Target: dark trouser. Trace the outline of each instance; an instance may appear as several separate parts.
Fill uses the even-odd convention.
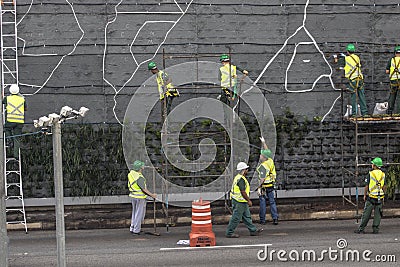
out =
[[[274,194],[274,190],[273,187],[269,187],[271,188],[262,189],[265,193],[260,196],[259,195],[260,205],[260,212],[259,210],[260,223],[265,223],[266,221],[266,205],[267,197],[270,207],[271,216],[273,220],[278,219],[278,213]]]
[[[8,138],[6,139],[11,141],[7,143],[10,143],[13,147],[13,157],[18,159],[19,155],[20,142],[19,138],[21,137],[11,137],[12,136],[13,136],[22,135],[23,123],[6,122],[4,125],[4,128],[6,137],[10,137],[12,138]]]
[[[160,101],[163,115],[162,115],[165,121],[166,116],[170,113],[173,100],[176,97],[174,96],[166,96]],[[165,111],[164,109],[165,106]]]
[[[397,96],[400,89],[400,80],[391,80],[390,83],[390,94],[388,102],[388,109],[387,113],[390,114],[396,113],[400,113],[400,104],[398,99],[397,104],[398,105],[395,105]]]
[[[250,233],[255,232],[258,230],[252,222],[251,215],[248,204],[247,202],[239,202],[233,199],[232,200],[233,213],[229,222],[228,229],[227,227],[226,234],[227,236],[232,235],[242,219],[243,222],[247,227],[250,232]]]
[[[361,220],[361,223],[358,230],[363,231],[367,225],[371,215],[373,208],[374,210],[374,216],[372,228],[375,233],[379,232],[379,227],[381,219],[382,214],[382,203],[377,204],[377,200],[368,198],[365,204]]]
[[[357,79],[353,80],[349,80],[349,88],[351,91],[351,97],[352,115],[354,116],[358,114],[358,107],[357,102],[360,106],[362,116],[363,115],[367,115],[368,111],[367,109],[365,96],[364,89],[364,81],[361,79]]]

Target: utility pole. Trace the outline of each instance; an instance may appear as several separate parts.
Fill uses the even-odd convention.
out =
[[[59,119],[52,124],[53,144],[53,153],[54,175],[55,197],[56,207],[55,205],[56,217],[56,228],[57,250],[57,257],[58,267],[66,267],[65,244],[65,234],[64,211],[63,181],[62,160],[62,155],[61,132],[61,124]]]
[[[4,151],[4,145],[5,139],[4,141],[3,120],[3,105],[4,104],[0,103],[1,106],[0,111],[0,135],[2,139],[0,146],[0,178],[1,176],[0,183],[0,266],[8,267],[8,243],[7,228],[6,217],[5,184],[5,169],[4,162],[5,164],[4,156],[5,158]],[[2,92],[0,99],[3,100],[3,94]]]

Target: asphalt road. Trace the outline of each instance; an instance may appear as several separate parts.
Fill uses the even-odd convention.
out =
[[[102,266],[228,266],[338,266],[399,266],[400,258],[400,218],[384,219],[381,224],[381,234],[373,235],[370,224],[366,234],[354,234],[353,230],[357,228],[355,220],[321,221],[285,221],[276,226],[266,224],[260,236],[250,236],[246,228],[241,224],[236,231],[241,237],[236,239],[224,238],[225,225],[218,225],[213,227],[216,237],[217,247],[197,248],[191,248],[187,245],[177,245],[178,240],[189,240],[190,227],[170,227],[168,234],[165,227],[159,228],[160,237],[149,235],[132,236],[127,229],[84,230],[66,231],[67,266],[97,267]],[[19,231],[9,231],[9,266],[27,266],[31,267],[57,266],[56,241],[55,231],[32,231],[27,234]],[[387,262],[376,262],[380,260]]]

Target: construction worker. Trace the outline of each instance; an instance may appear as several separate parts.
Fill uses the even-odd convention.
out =
[[[259,178],[259,185],[257,191],[259,196],[260,204],[260,212],[259,210],[260,224],[266,225],[266,202],[268,198],[270,206],[270,210],[274,225],[278,225],[278,213],[276,204],[274,191],[276,187],[276,172],[271,150],[268,148],[263,137],[260,137],[263,147],[260,154],[260,159],[261,163],[257,169],[258,174]]]
[[[18,136],[22,134],[22,131],[24,123],[25,112],[27,109],[25,98],[20,94],[19,86],[16,84],[12,84],[9,89],[11,95],[7,96],[3,99],[3,103],[5,106],[5,122],[4,127],[6,136],[11,140],[9,143],[13,148],[13,156],[15,159],[19,159],[20,140]]]
[[[130,232],[134,235],[140,235],[141,231],[141,224],[144,219],[146,207],[146,196],[149,196],[155,199],[157,195],[152,193],[147,190],[146,181],[142,173],[144,169],[144,162],[137,160],[133,163],[133,167],[128,176],[128,187],[130,192],[129,196],[131,197],[132,209],[132,215],[130,228]]]
[[[376,157],[371,161],[372,165],[372,171],[369,172],[369,176],[366,180],[366,185],[364,189],[364,198],[365,204],[360,224],[358,229],[353,232],[358,233],[356,234],[365,233],[364,230],[367,225],[371,215],[373,208],[374,210],[374,216],[372,228],[373,228],[373,233],[375,234],[379,233],[379,227],[382,215],[382,206],[384,195],[386,191],[385,178],[385,173],[381,169],[382,165],[383,167],[382,158]]]
[[[179,97],[179,93],[177,89],[175,89],[171,82],[173,81],[171,79],[165,71],[161,70],[158,69],[156,63],[152,61],[148,63],[148,70],[149,70],[153,73],[151,74],[156,74],[156,79],[161,102],[163,106],[162,110],[164,110],[164,106],[163,99],[165,102],[166,114],[168,115],[170,111],[172,105],[172,101],[174,97]]]
[[[395,107],[397,95],[400,89],[400,46],[396,46],[394,50],[395,56],[390,59],[387,65],[386,70],[386,74],[389,74],[390,84],[390,94],[389,98],[388,103],[389,104],[387,113],[390,114],[396,113],[400,113],[400,104],[398,100],[396,109]]]
[[[241,71],[246,76],[248,75],[248,71],[240,68],[230,63],[230,58],[228,54],[224,54],[220,56],[220,61],[222,65],[219,70],[219,78],[222,91],[220,96],[218,96],[218,99],[227,105],[236,98],[237,94],[237,88],[238,84],[237,79],[237,70]]]
[[[361,65],[359,56],[354,54],[356,49],[354,44],[348,44],[346,48],[348,55],[340,54],[341,58],[339,60],[337,55],[334,55],[334,62],[337,63],[339,62],[339,65],[344,68],[344,72],[345,76],[348,80],[349,86],[347,89],[351,91],[351,96],[352,116],[357,116],[355,115],[359,113],[358,109],[358,105],[360,105],[361,115],[367,115],[368,111],[367,109],[365,96],[364,89],[364,82],[363,75],[361,71]]]
[[[231,238],[237,238],[240,236],[234,232],[241,220],[242,220],[247,227],[250,232],[250,235],[254,236],[259,234],[263,229],[257,229],[255,225],[252,222],[251,214],[249,209],[252,205],[252,202],[249,197],[250,193],[250,186],[246,176],[249,166],[243,162],[239,162],[237,165],[237,171],[240,171],[235,177],[233,181],[232,188],[230,194],[232,201],[233,212],[228,227],[226,231],[226,237]]]

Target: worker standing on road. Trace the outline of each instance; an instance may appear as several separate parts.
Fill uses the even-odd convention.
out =
[[[151,74],[156,74],[156,79],[161,102],[163,106],[161,110],[164,110],[164,105],[163,100],[165,101],[166,113],[166,115],[168,115],[171,109],[172,103],[174,97],[179,97],[179,93],[177,89],[171,84],[172,80],[171,79],[165,71],[161,70],[158,69],[156,63],[152,61],[148,63],[148,69],[153,73]]]
[[[259,177],[259,186],[257,192],[259,196],[260,204],[260,212],[259,210],[260,224],[266,225],[266,204],[267,198],[270,205],[270,210],[274,225],[278,225],[278,213],[275,198],[274,192],[276,188],[276,172],[271,150],[268,148],[263,137],[260,137],[263,147],[260,154],[260,159],[261,163],[257,170]]]
[[[237,88],[238,84],[237,77],[237,70],[241,71],[246,77],[248,75],[248,71],[237,67],[237,66],[231,64],[229,55],[224,54],[220,56],[220,61],[222,65],[219,70],[219,78],[222,91],[220,96],[218,98],[225,104],[229,105],[230,101],[234,101],[237,95]]]
[[[400,114],[400,103],[399,99],[396,106],[396,100],[398,93],[400,89],[400,46],[396,46],[394,50],[395,56],[390,59],[387,65],[386,69],[386,73],[389,74],[390,84],[390,94],[388,102],[388,109],[387,113],[392,115],[394,113],[398,114],[399,112]]]
[[[340,60],[337,55],[334,55],[334,62],[337,63],[339,62],[339,65],[344,68],[344,72],[345,76],[348,80],[348,89],[351,93],[352,116],[356,116],[359,112],[357,103],[360,105],[361,113],[363,116],[368,114],[364,90],[364,82],[363,75],[361,71],[361,64],[359,56],[354,54],[356,49],[354,44],[348,44],[346,48],[347,52],[347,55],[341,54]]]
[[[11,138],[11,142],[9,142],[13,147],[13,155],[15,159],[19,159],[19,155],[20,141],[18,135],[21,135],[24,123],[25,112],[27,109],[25,99],[19,92],[19,86],[16,84],[12,84],[9,89],[11,95],[7,96],[3,99],[3,103],[5,106],[5,111],[6,109],[5,116],[6,116],[5,121],[4,127],[6,136]]]
[[[141,172],[144,170],[144,162],[137,160],[133,164],[133,170],[130,171],[128,175],[128,187],[130,192],[129,196],[131,197],[132,209],[132,216],[130,228],[130,232],[135,235],[140,235],[141,229],[141,224],[144,219],[146,207],[146,195],[151,197],[155,199],[157,196],[147,190],[146,184],[146,180]]]
[[[386,190],[385,179],[385,173],[380,169],[383,165],[381,158],[377,157],[371,161],[372,165],[372,171],[369,172],[369,176],[366,180],[366,185],[364,189],[364,197],[365,205],[362,216],[360,225],[358,229],[353,232],[358,233],[356,234],[365,233],[364,230],[367,225],[371,215],[373,208],[374,210],[374,216],[372,228],[374,234],[378,234],[382,213],[382,204],[384,196]]]
[[[226,237],[231,238],[237,238],[240,236],[234,232],[241,220],[242,220],[247,227],[250,232],[250,235],[255,236],[259,234],[263,229],[257,229],[255,225],[253,224],[249,207],[252,207],[252,202],[249,197],[250,193],[250,186],[246,176],[249,166],[243,162],[239,162],[237,166],[237,171],[240,171],[235,177],[233,181],[231,192],[230,192],[232,200],[233,212],[228,227],[226,231]]]

